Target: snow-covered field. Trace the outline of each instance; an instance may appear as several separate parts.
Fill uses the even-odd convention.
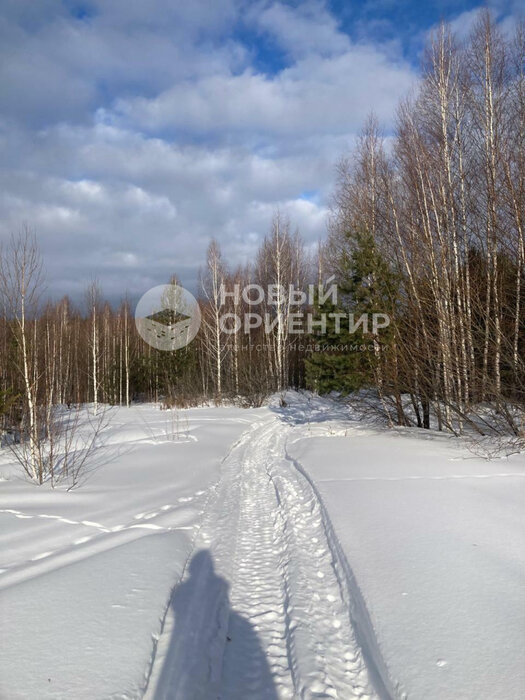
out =
[[[381,430],[359,421],[348,409],[328,401],[289,394],[284,408],[276,400],[264,409],[200,408],[165,413],[153,405],[111,409],[86,483],[74,491],[36,487],[21,479],[7,449],[0,450],[0,606],[1,638],[0,699],[5,700],[88,700],[146,698],[249,700],[287,698],[409,698],[413,700],[522,700],[525,683],[525,507],[525,456],[487,462],[474,457],[456,439],[415,430]]]

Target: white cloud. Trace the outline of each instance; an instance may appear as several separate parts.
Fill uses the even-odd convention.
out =
[[[278,3],[198,2],[99,0],[84,3],[89,15],[83,21],[67,14],[64,3],[45,0],[45,12],[29,15],[29,0],[11,1],[0,29],[0,88],[3,98],[3,115],[0,119],[0,238],[27,221],[36,231],[45,255],[51,293],[80,295],[92,276],[98,276],[106,293],[116,298],[128,291],[136,296],[176,271],[183,282],[193,287],[210,237],[217,237],[232,264],[250,261],[278,206],[313,245],[324,234],[328,196],[333,182],[335,160],[348,148],[368,111],[372,108],[388,127],[398,99],[414,81],[414,70],[387,47],[351,41],[322,3],[309,0],[295,7]],[[250,63],[255,48],[244,46],[239,26],[282,49],[288,57],[286,67],[263,74]]]
[[[276,2],[266,6],[256,5],[253,11],[253,18],[255,25],[272,36],[284,51],[295,58],[313,54],[321,56],[337,55],[350,50],[350,42],[348,37],[340,31],[336,20],[327,10],[324,4],[316,0],[306,0],[295,8]]]
[[[414,77],[407,64],[391,65],[380,52],[369,46],[357,46],[338,56],[327,58],[308,56],[271,78],[248,70],[239,75],[211,75],[190,83],[185,82],[175,85],[155,98],[138,97],[118,100],[115,107],[116,118],[112,112],[112,120],[151,131],[180,129],[193,134],[212,134],[216,138],[227,134],[228,138],[246,138],[246,133],[267,138],[293,137],[321,133],[348,133],[356,129],[372,108],[381,119],[391,120],[396,101],[413,85]]]

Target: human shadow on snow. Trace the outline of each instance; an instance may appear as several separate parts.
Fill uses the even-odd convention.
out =
[[[153,696],[154,700],[254,700],[279,700],[266,655],[253,625],[246,619],[231,609],[228,595],[229,583],[215,572],[213,560],[208,550],[200,550],[193,557],[188,568],[188,576],[184,582],[177,586],[172,596],[171,604],[174,620],[173,631]]]

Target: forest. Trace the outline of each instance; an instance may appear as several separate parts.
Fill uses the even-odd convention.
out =
[[[0,428],[27,449],[22,460],[28,475],[37,482],[45,480],[50,461],[42,457],[41,443],[52,434],[56,407],[75,408],[87,402],[98,408],[140,401],[162,402],[164,407],[230,402],[246,406],[260,406],[270,394],[290,387],[344,395],[364,392],[389,425],[435,426],[450,433],[507,434],[522,439],[525,432],[525,233],[525,34],[522,27],[508,37],[484,11],[467,40],[459,41],[445,23],[432,35],[426,47],[418,87],[400,103],[394,132],[384,134],[374,115],[369,117],[352,152],[339,161],[325,240],[314,246],[305,242],[284,214],[278,212],[252,263],[233,268],[221,253],[219,241],[211,240],[198,283],[202,325],[193,343],[175,352],[161,352],[146,344],[136,331],[133,306],[125,297],[118,307],[107,302],[96,281],[87,288],[83,303],[46,300],[44,269],[36,232],[29,226],[15,232],[0,253]],[[242,295],[220,293],[252,285],[280,290],[276,298],[265,298],[257,312],[272,319],[271,328],[254,325],[233,330],[222,322],[223,315],[240,316],[254,311]],[[386,314],[391,323],[375,332],[362,326],[352,333],[337,320],[347,314]],[[297,291],[313,286],[318,291],[313,299],[305,293],[299,304]],[[307,316],[327,323],[306,323]],[[334,284],[338,295],[327,293]]]

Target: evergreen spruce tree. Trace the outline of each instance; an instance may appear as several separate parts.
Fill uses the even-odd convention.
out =
[[[337,391],[345,394],[374,384],[376,370],[386,346],[394,341],[392,327],[382,328],[377,338],[373,336],[371,327],[373,314],[394,314],[399,285],[399,281],[377,249],[372,235],[366,231],[348,234],[349,252],[343,252],[340,267],[343,271],[338,282],[338,299],[336,305],[329,301],[315,305],[316,318],[320,318],[323,313],[326,319],[326,333],[317,332],[310,338],[311,343],[321,344],[335,349],[326,349],[313,353],[306,361],[306,377],[308,386],[321,394]],[[353,314],[355,323],[362,314],[367,314],[368,324],[367,332],[363,332],[362,325],[351,334],[348,319],[348,314]],[[345,318],[340,319],[340,332],[337,332],[337,320],[334,314],[345,314]]]

